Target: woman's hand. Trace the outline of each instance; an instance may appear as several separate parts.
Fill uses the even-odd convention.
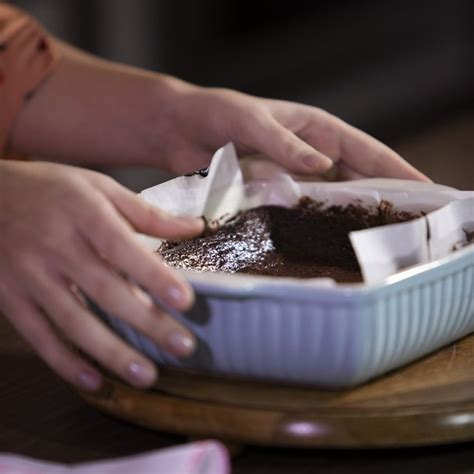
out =
[[[429,181],[427,177],[405,161],[395,152],[379,141],[330,114],[318,108],[290,102],[258,98],[227,89],[207,89],[183,84],[177,84],[175,97],[169,107],[170,126],[166,127],[166,138],[157,131],[161,148],[166,145],[164,156],[168,157],[167,166],[176,171],[190,171],[190,161],[194,169],[207,166],[211,152],[232,140],[241,154],[262,152],[296,174],[322,174],[335,165],[338,179],[353,179],[367,177],[386,177]]]
[[[108,177],[95,172],[55,164],[0,162],[0,310],[54,371],[69,382],[87,390],[96,390],[100,385],[100,375],[87,361],[69,348],[70,343],[133,385],[143,387],[150,385],[156,377],[156,369],[150,361],[124,343],[88,311],[82,300],[79,289],[104,309],[141,331],[166,350],[178,356],[188,355],[194,348],[193,336],[154,304],[149,296],[127,280],[125,275],[169,306],[182,310],[189,308],[193,300],[191,287],[138,240],[134,231],[165,238],[181,238],[193,236],[201,231],[203,225],[199,219],[170,216],[152,207]]]

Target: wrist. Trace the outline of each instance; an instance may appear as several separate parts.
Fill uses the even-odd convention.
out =
[[[157,159],[161,167],[171,170],[172,166],[170,160],[186,124],[182,120],[182,111],[187,102],[187,98],[201,88],[192,84],[168,75],[156,74],[153,78],[153,82],[147,97],[147,115],[144,141],[144,159],[147,165],[157,165]]]

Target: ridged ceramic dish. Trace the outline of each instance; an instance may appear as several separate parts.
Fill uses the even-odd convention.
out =
[[[333,281],[287,279],[235,274],[219,274],[182,271],[194,287],[197,296],[194,308],[187,314],[170,313],[191,329],[198,339],[198,349],[192,357],[180,360],[163,352],[145,336],[114,317],[96,310],[121,335],[133,345],[159,364],[190,368],[208,373],[232,375],[337,388],[359,384],[418,358],[474,331],[474,244],[434,262],[420,264],[373,284],[336,285]],[[175,180],[145,191],[142,197],[172,212],[181,211],[211,218],[236,213],[241,199],[243,209],[255,204],[256,188],[260,193],[260,203],[279,203],[289,189],[296,200],[298,192],[319,199],[338,199],[342,202],[353,199],[377,202],[381,199],[393,200],[402,209],[436,209],[455,199],[463,199],[468,196],[453,189],[431,184],[388,180],[365,180],[349,184],[339,183],[297,183],[276,168],[271,179],[276,188],[263,183],[269,174],[269,164],[242,174],[232,146],[228,145],[216,153],[207,177],[194,176]],[[157,240],[145,240],[152,248],[157,249]],[[256,182],[260,183],[258,187],[241,188]],[[246,193],[250,196],[247,200],[242,198]]]
[[[416,359],[474,331],[474,247],[470,246],[460,250],[447,258],[403,271],[374,286],[357,285],[316,287],[309,281],[304,283],[283,279],[277,282],[270,278],[235,275],[185,273],[197,292],[197,305],[186,315],[173,313],[175,317],[187,325],[198,336],[199,346],[194,356],[188,359],[179,360],[163,352],[151,341],[124,323],[107,315],[103,315],[117,332],[159,364],[191,368],[209,373],[227,374],[330,387],[340,387],[356,385]]]

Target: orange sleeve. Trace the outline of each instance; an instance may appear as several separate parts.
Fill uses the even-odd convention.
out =
[[[25,101],[29,98],[36,88],[52,69],[57,62],[59,55],[58,48],[54,41],[38,23],[24,12],[0,2],[0,158],[3,155],[13,120]]]

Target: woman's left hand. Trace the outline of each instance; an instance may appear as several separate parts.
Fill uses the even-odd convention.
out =
[[[385,177],[429,181],[427,177],[412,166],[394,151],[379,141],[323,110],[315,107],[284,101],[259,98],[226,89],[208,89],[191,86],[182,88],[170,113],[171,122],[178,125],[167,129],[170,134],[165,142],[168,146],[165,155],[168,167],[178,172],[188,171],[206,166],[213,151],[232,140],[240,154],[262,152],[291,171],[298,174],[323,174],[335,165],[338,179],[354,179],[368,177]]]

